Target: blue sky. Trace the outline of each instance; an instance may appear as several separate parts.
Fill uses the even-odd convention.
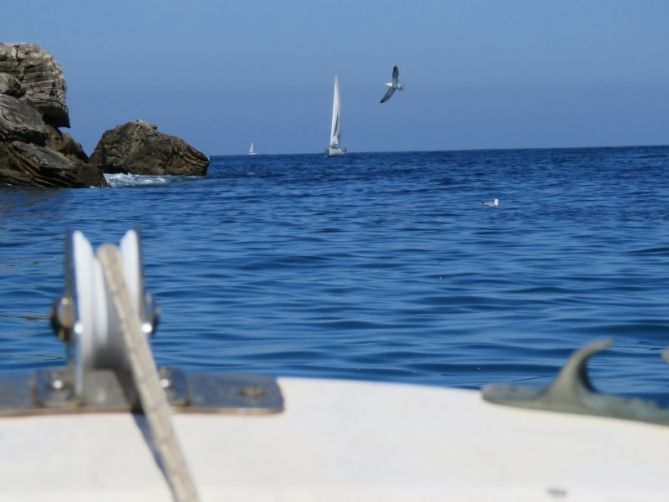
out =
[[[339,74],[343,106],[343,144],[351,151],[434,150],[492,148],[669,144],[669,0],[507,0],[352,1],[288,0],[283,1],[203,0],[116,0],[112,2],[0,0],[3,42],[31,41],[39,44],[52,53],[65,69],[73,135],[90,154],[104,130],[137,117],[156,123],[161,131],[180,136],[207,154],[243,154],[253,140],[259,153],[321,152],[327,147],[334,75]],[[383,105],[378,103],[393,65],[398,64],[407,89]]]

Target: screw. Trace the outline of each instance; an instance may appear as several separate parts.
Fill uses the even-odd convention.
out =
[[[240,390],[240,394],[246,397],[253,398],[257,398],[265,394],[265,390],[264,388],[259,386],[254,386],[256,387],[246,387]]]
[[[66,293],[54,302],[50,310],[49,315],[52,327],[60,339],[66,342],[70,340],[72,336],[72,332],[75,322],[75,310],[74,303],[71,297]]]

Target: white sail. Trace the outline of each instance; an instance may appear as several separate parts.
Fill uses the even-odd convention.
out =
[[[335,75],[334,86],[333,107],[330,139],[328,151],[328,155],[336,155],[343,154],[346,150],[340,147],[341,139],[341,103],[338,79]]]
[[[249,153],[249,155],[254,155],[256,154],[255,149],[253,141],[250,146]]]
[[[340,97],[338,79],[335,75],[334,86],[333,107],[332,118],[330,142],[329,147],[338,148],[341,140],[341,120]]]

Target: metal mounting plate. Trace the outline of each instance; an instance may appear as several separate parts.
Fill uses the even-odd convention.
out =
[[[0,417],[59,414],[141,411],[129,375],[120,375],[110,370],[92,370],[86,376],[82,397],[78,399],[74,392],[74,380],[72,366],[38,370],[35,374],[0,374]],[[159,371],[162,383],[173,411],[179,413],[210,413],[259,415],[283,412],[284,402],[280,389],[275,379],[263,375],[192,373],[187,373],[177,368],[161,367]]]

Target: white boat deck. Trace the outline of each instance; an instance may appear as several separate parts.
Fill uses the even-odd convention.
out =
[[[260,416],[176,414],[174,424],[203,501],[495,501],[665,501],[669,492],[669,427],[634,422],[509,408],[485,403],[477,392],[430,387],[326,380],[279,379],[287,407],[282,414]],[[0,501],[171,501],[170,491],[142,433],[143,420],[126,414],[87,414],[0,419]]]

